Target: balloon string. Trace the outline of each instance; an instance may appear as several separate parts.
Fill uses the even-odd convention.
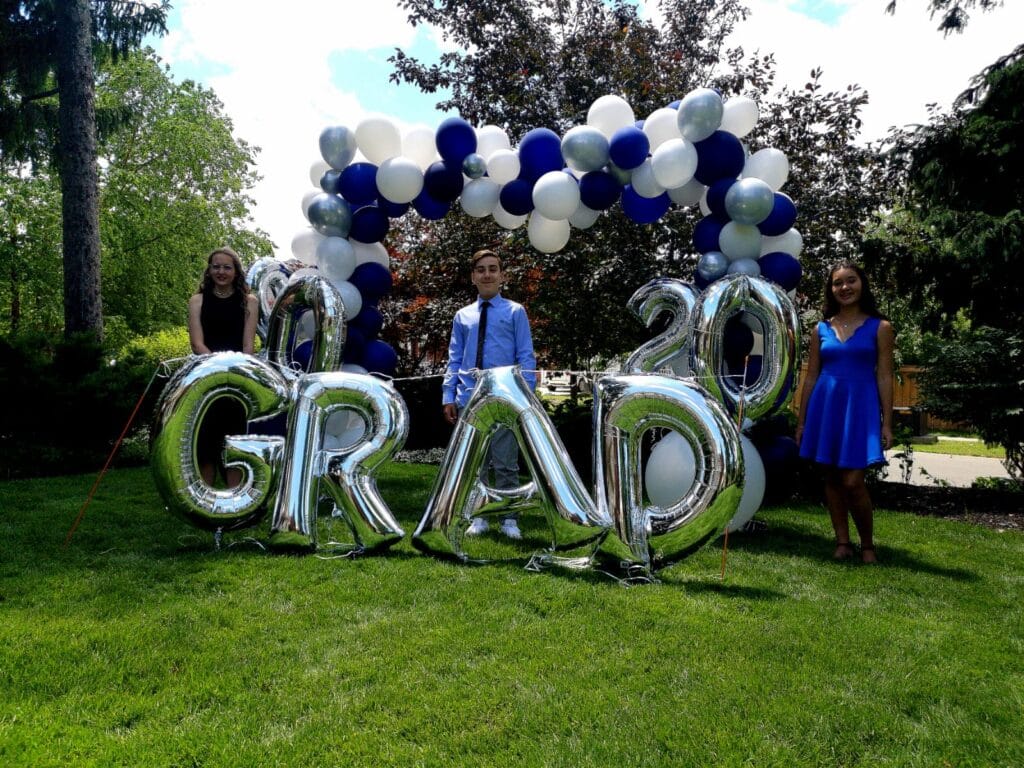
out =
[[[744,407],[747,388],[746,383],[746,378],[749,361],[749,354],[744,359],[743,375],[738,408],[737,423],[738,429],[742,429]],[[724,531],[723,542],[723,549],[722,554],[720,580],[724,581],[726,570],[727,560],[729,529],[729,524],[727,523]]]
[[[720,581],[724,581],[726,570],[728,545],[729,527],[727,523],[724,531],[723,544],[721,563]]]
[[[80,509],[76,518],[68,532],[62,548],[66,550],[73,536],[84,517],[86,511],[103,477],[108,470],[113,459],[122,443],[154,381],[167,364],[163,361],[155,370],[142,394],[136,404],[107,459],[96,479],[85,501]]]

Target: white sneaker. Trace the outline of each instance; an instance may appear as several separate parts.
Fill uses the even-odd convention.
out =
[[[515,540],[522,540],[522,534],[517,524],[517,521],[512,519],[507,519],[502,521],[501,528],[501,533],[508,538]]]
[[[473,520],[466,532],[466,535],[471,536],[477,536],[486,533],[489,527],[488,519],[478,517]]]

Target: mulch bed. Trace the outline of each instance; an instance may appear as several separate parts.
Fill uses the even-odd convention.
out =
[[[1024,531],[1024,494],[1000,490],[973,488],[915,486],[901,483],[887,482],[871,483],[870,490],[873,502],[879,507],[909,511],[915,514],[965,521],[995,529]]]

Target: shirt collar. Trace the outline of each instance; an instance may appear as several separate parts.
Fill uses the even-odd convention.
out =
[[[490,302],[491,306],[495,306],[501,302],[503,298],[500,292],[493,297],[489,299],[483,299],[479,295],[476,304],[478,310],[482,308],[484,301]]]

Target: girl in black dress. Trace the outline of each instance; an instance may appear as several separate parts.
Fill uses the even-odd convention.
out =
[[[249,293],[243,268],[237,254],[230,247],[224,246],[214,250],[208,257],[208,264],[197,292],[189,300],[188,328],[192,352],[198,354],[226,351],[253,353],[258,316],[257,298]],[[213,484],[223,447],[223,439],[226,434],[244,434],[246,429],[245,415],[240,403],[224,398],[213,404],[202,424],[197,442],[197,459],[202,477],[209,484]],[[224,469],[226,484],[232,488],[241,481],[240,470]]]

